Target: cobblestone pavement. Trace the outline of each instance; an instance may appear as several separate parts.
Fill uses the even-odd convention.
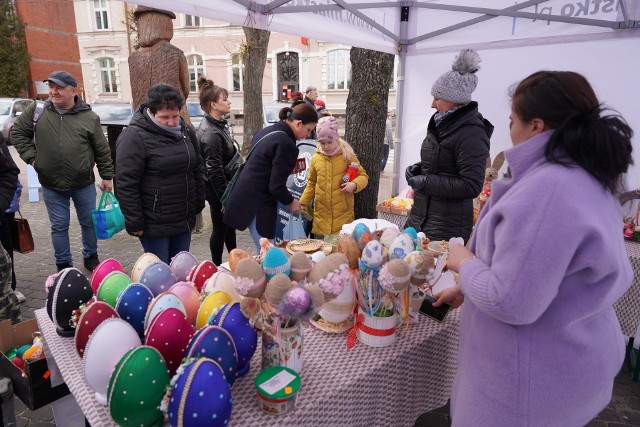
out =
[[[12,146],[11,152],[21,170],[20,180],[25,187],[21,199],[21,213],[30,223],[35,243],[35,252],[28,254],[15,254],[15,269],[17,277],[17,288],[28,298],[21,308],[23,319],[34,318],[34,310],[46,306],[46,295],[43,285],[48,276],[56,271],[53,249],[50,238],[50,227],[44,202],[30,203],[28,195],[26,168]],[[595,427],[634,426],[640,425],[640,385],[629,380],[629,371],[626,365],[617,379],[612,402],[599,418],[588,425]],[[120,261],[126,271],[131,271],[134,263],[143,252],[138,240],[124,233],[120,233],[109,240],[99,242],[99,259],[114,258]],[[18,427],[28,427],[55,426],[53,413],[49,405],[31,412],[17,397],[14,401]],[[191,251],[198,260],[210,259],[209,238],[211,231],[211,222],[208,207],[203,211],[204,229],[192,237]],[[89,272],[82,267],[82,248],[79,225],[72,214],[70,233],[72,251],[75,265],[89,276]],[[417,418],[416,427],[449,425],[448,408],[446,407]],[[381,179],[379,199],[390,197],[393,150],[384,174]],[[237,246],[251,253],[254,247],[249,232],[238,232]],[[223,260],[227,257],[226,251]]]

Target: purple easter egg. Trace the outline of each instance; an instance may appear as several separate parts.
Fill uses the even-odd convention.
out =
[[[282,314],[288,315],[291,317],[297,318],[304,314],[308,310],[311,303],[311,298],[309,293],[305,288],[299,287],[293,287],[286,292],[281,301],[281,307]]]

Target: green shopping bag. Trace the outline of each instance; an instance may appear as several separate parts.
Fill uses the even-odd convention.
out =
[[[116,198],[111,192],[103,191],[97,210],[92,210],[92,219],[97,238],[101,240],[105,240],[111,238],[112,236],[125,229],[125,220],[120,208],[119,203]]]

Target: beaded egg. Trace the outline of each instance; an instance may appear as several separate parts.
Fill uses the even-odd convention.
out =
[[[168,265],[161,261],[159,261],[149,264],[142,274],[140,279],[140,283],[148,287],[155,296],[159,295],[160,293],[168,291],[170,287],[178,281],[176,276]]]
[[[211,323],[213,325],[221,326],[231,334],[235,343],[238,355],[238,367],[237,376],[239,377],[244,375],[249,371],[251,358],[253,357],[257,347],[257,335],[256,328],[250,324],[249,320],[241,311],[240,303],[236,302],[232,302],[224,306],[217,314]]]
[[[76,268],[70,267],[63,270],[58,274],[48,292],[47,301],[47,314],[52,321],[56,328],[58,335],[65,337],[72,337],[75,331],[70,322],[73,313],[77,308],[91,299],[94,295],[89,282],[85,276]]]
[[[114,271],[119,271],[124,273],[124,270],[120,262],[112,258],[110,258],[102,261],[96,266],[91,275],[89,281],[94,293],[97,293],[98,288],[100,284],[106,275]]]
[[[105,320],[111,318],[118,318],[119,316],[113,307],[103,301],[92,298],[87,304],[85,309],[79,317],[76,324],[76,331],[74,339],[74,344],[77,354],[81,359],[84,355],[84,351],[90,337],[98,326]]]
[[[288,277],[291,271],[291,265],[289,259],[283,250],[277,247],[271,247],[266,253],[262,262],[262,266],[268,280],[279,273],[283,273]]]
[[[238,356],[234,341],[230,333],[221,327],[212,325],[206,325],[195,333],[189,343],[185,356],[186,359],[204,357],[209,358],[217,362],[221,367],[230,386],[232,386],[236,378],[237,367],[238,363]]]
[[[411,276],[411,271],[408,263],[403,259],[392,259],[383,265],[379,274],[379,281],[381,286],[388,292],[397,293],[409,287]]]
[[[295,252],[288,261],[290,261],[291,269],[290,276],[291,280],[298,281],[298,282],[304,280],[309,274],[312,268],[312,264],[310,259],[305,253],[301,252]]]
[[[181,367],[181,371],[170,394],[168,409],[168,419],[171,427],[224,427],[228,425],[232,410],[232,400],[230,386],[226,380],[222,369],[218,363],[208,358],[190,359]]]
[[[139,283],[142,275],[145,269],[150,265],[156,262],[161,261],[159,257],[152,253],[145,253],[140,256],[134,264],[131,275],[132,282]]]
[[[175,284],[169,289],[169,292],[177,296],[182,303],[185,309],[187,317],[190,323],[195,326],[197,315],[200,305],[199,294],[196,288],[189,282],[182,281]]]
[[[96,400],[103,405],[107,404],[106,394],[112,370],[125,354],[131,349],[141,345],[140,337],[130,324],[119,318],[111,318],[103,321],[94,331],[85,347],[84,356],[82,360],[85,379],[95,393]]]
[[[112,418],[120,427],[132,427],[161,425],[163,420],[163,414],[159,407],[169,385],[170,379],[167,367],[161,354],[155,348],[142,345],[127,351],[114,368],[109,381],[107,392],[109,411]]]
[[[175,308],[182,312],[185,316],[187,315],[185,307],[178,296],[169,292],[163,292],[152,299],[148,307],[144,324],[145,332],[154,318],[163,311],[169,308]]]
[[[191,281],[200,293],[205,283],[212,275],[218,271],[217,266],[213,262],[208,260],[204,260],[195,266],[190,272],[187,277],[187,281]]]
[[[206,296],[215,291],[221,291],[226,293],[235,301],[240,301],[242,298],[240,294],[236,291],[234,278],[229,274],[220,270],[215,273],[206,281],[204,286],[201,291],[201,294]]]
[[[132,283],[119,295],[116,302],[115,309],[119,316],[133,327],[141,338],[144,336],[144,323],[149,304],[153,298],[153,295],[147,287],[138,283]]]
[[[221,291],[215,291],[207,296],[202,302],[198,311],[196,319],[196,328],[198,329],[207,324],[211,316],[215,314],[226,304],[230,303],[232,300],[229,295]]]
[[[181,251],[174,256],[171,260],[169,265],[172,270],[176,276],[178,281],[186,281],[188,275],[191,271],[198,263],[197,259],[188,251]]]
[[[289,277],[282,273],[278,273],[268,282],[264,294],[265,298],[269,304],[273,307],[278,307],[283,296],[293,285]]]
[[[127,287],[131,284],[131,280],[125,273],[118,271],[113,271],[105,276],[98,286],[96,294],[97,297],[103,300],[114,308],[118,297],[124,290]]]
[[[266,287],[266,276],[261,266],[254,260],[249,258],[248,258],[241,259],[236,267],[235,278],[235,287],[237,292],[241,295],[246,297],[257,298],[261,296],[264,292]]]
[[[145,339],[144,344],[155,348],[160,352],[164,359],[170,374],[173,375],[179,366],[184,355],[188,344],[194,332],[193,326],[188,321],[185,314],[176,308],[167,308],[154,317],[145,332]]]

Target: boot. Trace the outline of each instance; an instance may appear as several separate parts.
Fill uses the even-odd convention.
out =
[[[98,258],[98,254],[94,253],[84,258],[84,267],[91,272],[95,269],[100,262]]]
[[[61,264],[56,263],[57,268],[58,272],[66,268],[72,267],[73,266],[72,263],[59,263]]]

